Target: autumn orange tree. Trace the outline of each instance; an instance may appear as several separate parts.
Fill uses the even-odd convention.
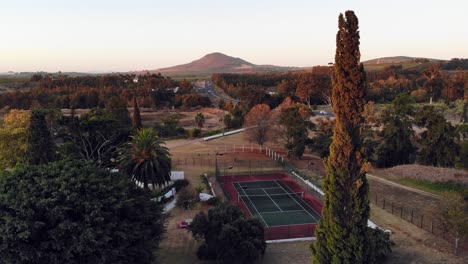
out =
[[[3,121],[0,121],[0,171],[6,168],[15,166],[15,164],[23,160],[24,160],[27,150],[27,132],[30,122],[30,115],[28,111],[12,109],[4,118]]]
[[[323,185],[324,193],[324,203],[322,213],[322,217],[316,230],[317,241],[312,247],[314,258],[313,263],[369,263],[370,256],[369,241],[367,234],[367,223],[370,212],[368,195],[369,189],[366,177],[368,163],[365,159],[365,151],[362,145],[361,134],[361,128],[363,121],[362,115],[365,104],[365,74],[363,66],[360,62],[358,20],[353,11],[346,11],[344,16],[339,14],[339,30],[336,37],[336,53],[332,80],[333,84],[332,89],[333,110],[336,117],[333,140],[330,149],[330,156],[325,159],[325,164],[327,175]]]
[[[271,110],[269,106],[265,104],[258,104],[253,107],[245,117],[244,126],[249,128],[244,134],[247,139],[251,142],[255,142],[260,145],[263,146],[264,143],[269,140],[271,126],[270,122]]]

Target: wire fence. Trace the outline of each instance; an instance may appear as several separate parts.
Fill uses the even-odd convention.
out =
[[[219,177],[237,175],[245,175],[279,173],[284,173],[288,175],[297,182],[300,186],[320,200],[323,200],[323,195],[318,191],[322,186],[321,182],[322,178],[321,173],[308,169],[299,169],[287,159],[287,152],[278,148],[262,146],[255,144],[236,144],[229,145],[227,144],[222,146],[216,146],[206,151],[201,151],[194,153],[178,155],[172,159],[172,164],[174,168],[181,166],[192,166],[206,168],[207,172],[214,174],[219,181]],[[258,154],[253,156],[249,154]]]
[[[395,203],[392,200],[380,195],[376,194],[371,198],[371,203],[396,216],[403,220],[408,222],[441,238],[442,238],[450,243],[455,247],[455,239],[444,224],[440,215],[436,215],[427,213],[423,213],[419,208],[414,208]],[[463,240],[458,242],[459,252],[466,250],[468,250],[468,240]]]

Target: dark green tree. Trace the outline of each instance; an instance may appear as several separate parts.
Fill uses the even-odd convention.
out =
[[[232,115],[228,113],[226,114],[225,114],[223,118],[223,122],[225,127],[225,129],[229,129],[232,128]]]
[[[195,122],[198,128],[200,129],[204,126],[205,120],[205,115],[204,117],[203,113],[197,113],[195,117]]]
[[[55,160],[56,156],[56,147],[55,143],[52,138],[51,134],[47,126],[46,119],[46,112],[43,110],[33,110],[31,114],[30,121],[30,125],[28,129],[28,144],[26,158],[30,164],[44,164],[49,162]]]
[[[330,120],[328,117],[326,120],[319,118],[317,121],[318,125],[316,131],[316,137],[312,138],[308,146],[312,151],[317,153],[323,158],[329,156],[330,145],[332,141],[333,133],[333,129],[335,124],[334,120]]]
[[[120,127],[129,129],[131,126],[132,122],[129,111],[128,111],[126,103],[116,96],[114,96],[109,99],[106,103],[105,107],[105,111],[109,117],[117,121],[118,121]]]
[[[459,147],[456,143],[455,139],[458,137],[455,127],[449,122],[447,122],[443,115],[435,110],[433,106],[424,106],[415,116],[415,121],[418,126],[428,129],[421,134],[421,139],[419,140],[420,146],[420,152],[418,158],[420,164],[443,167],[451,167],[455,165],[455,163]]]
[[[158,186],[162,186],[170,181],[171,169],[171,161],[170,154],[167,148],[163,146],[164,142],[159,139],[157,132],[149,128],[145,128],[136,131],[134,135],[131,136],[131,140],[123,150],[123,155],[119,157],[120,165],[125,174],[131,176],[133,180],[143,184],[144,189],[149,190],[148,186],[150,183],[153,187]]]
[[[85,160],[93,163],[99,167],[115,167],[119,149],[121,145],[127,142],[130,131],[126,128],[122,128],[117,120],[110,118],[101,108],[94,108],[88,113],[80,117],[74,116],[63,116],[59,122],[59,128],[58,137],[63,143],[59,149],[62,156]]]
[[[310,140],[308,136],[308,130],[314,128],[314,124],[309,120],[310,115],[310,111],[304,114],[303,110],[310,109],[304,105],[293,105],[293,106],[283,109],[280,114],[279,119],[279,125],[280,135],[284,140],[286,149],[290,152],[297,158],[301,158],[305,150],[306,145],[310,144]]]
[[[364,68],[360,61],[358,20],[353,11],[346,11],[344,16],[340,13],[339,20],[339,29],[336,40],[336,51],[333,75],[332,101],[336,120],[333,139],[330,149],[330,156],[324,160],[327,175],[323,185],[324,193],[324,202],[321,219],[316,230],[317,241],[312,247],[313,263],[369,263],[370,257],[369,250],[370,246],[367,231],[367,223],[370,211],[368,195],[369,189],[365,173],[370,165],[365,159],[365,151],[362,145],[361,132],[366,89]]]
[[[134,96],[133,101],[133,109],[132,122],[132,126],[134,130],[141,129],[142,127],[142,122],[139,108],[137,102],[136,96]]]
[[[400,94],[393,102],[391,107],[382,114],[382,120],[384,127],[381,134],[382,138],[381,142],[377,147],[376,152],[377,154],[376,167],[389,167],[404,164],[412,163],[414,159],[417,150],[411,140],[414,134],[412,127],[411,115],[415,113],[412,105],[415,101],[408,94]]]
[[[232,204],[227,203],[223,203],[209,210],[207,214],[201,212],[197,214],[192,223],[190,230],[196,239],[204,242],[199,248],[197,254],[200,259],[207,260],[215,260],[219,263],[249,263],[255,261],[265,254],[266,244],[264,237],[264,228],[260,221],[256,219],[246,219],[245,215],[239,208]]]
[[[164,231],[164,217],[159,206],[150,200],[151,197],[138,187],[129,179],[117,173],[111,173],[107,170],[95,168],[91,163],[79,161],[59,161],[37,166],[18,166],[13,172],[5,173],[0,180],[0,262],[13,264],[40,263],[60,264],[69,263],[156,263],[154,254]]]
[[[176,136],[178,135],[181,128],[179,126],[178,127],[180,118],[177,114],[171,114],[167,116],[162,118],[159,124],[154,127],[157,131],[159,136],[161,137],[165,137]],[[182,128],[182,133],[186,132]]]
[[[241,128],[244,122],[244,118],[246,113],[245,109],[244,109],[238,105],[236,107],[235,106],[231,112],[232,118],[230,124],[231,128]]]

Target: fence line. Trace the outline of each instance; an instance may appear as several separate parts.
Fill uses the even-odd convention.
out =
[[[439,216],[435,216],[431,214],[426,213],[426,214],[420,212],[420,210],[409,207],[405,207],[377,194],[375,194],[370,201],[371,203],[396,216],[403,220],[412,224],[419,228],[429,232],[433,234],[442,238],[450,243],[450,244],[455,245],[455,240],[449,233]],[[468,250],[468,240],[459,242],[459,251]]]

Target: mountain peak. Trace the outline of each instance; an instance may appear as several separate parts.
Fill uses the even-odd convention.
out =
[[[202,58],[211,57],[231,57],[227,55],[220,52],[214,52],[212,53],[207,54]]]
[[[197,60],[193,61],[189,63],[156,70],[153,72],[159,72],[168,75],[202,74],[223,73],[247,73],[260,72],[283,71],[290,70],[291,68],[273,66],[271,65],[256,65],[240,58],[234,57],[218,52],[210,53]]]

